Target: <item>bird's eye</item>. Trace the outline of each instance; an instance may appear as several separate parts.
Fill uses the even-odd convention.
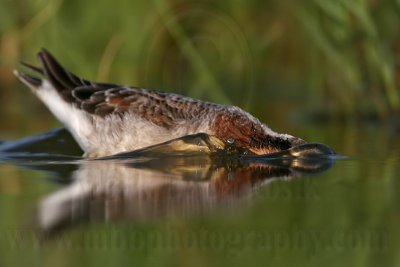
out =
[[[234,144],[235,140],[234,138],[230,137],[225,141],[229,144]]]

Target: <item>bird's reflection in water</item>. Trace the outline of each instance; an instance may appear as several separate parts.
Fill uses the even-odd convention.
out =
[[[332,164],[333,160],[328,158],[298,157],[290,157],[290,152],[268,157],[238,157],[216,155],[212,156],[202,153],[211,147],[210,140],[201,135],[196,135],[177,140],[158,146],[101,160],[84,161],[73,174],[73,182],[69,185],[44,198],[41,202],[39,208],[39,223],[44,236],[48,237],[76,224],[98,221],[110,222],[123,220],[136,221],[148,220],[173,216],[178,217],[186,217],[203,214],[221,208],[229,208],[243,202],[256,194],[258,189],[277,179],[284,179],[300,177],[305,173],[317,173],[328,169]],[[184,151],[190,150],[194,153],[180,154],[178,149],[184,144]],[[171,155],[171,149],[176,153]],[[307,146],[304,150],[311,148]]]
[[[330,148],[321,144],[303,144],[290,149],[267,155],[252,155],[238,150],[231,142],[227,143],[205,134],[190,135],[158,145],[97,160],[87,160],[77,157],[81,152],[68,132],[62,128],[50,132],[10,142],[1,142],[0,147],[0,161],[14,164],[20,167],[51,172],[53,180],[69,183],[57,191],[43,198],[38,207],[38,220],[41,233],[47,238],[77,224],[96,222],[111,222],[124,220],[138,221],[169,217],[187,217],[204,214],[213,210],[235,208],[257,194],[258,189],[267,186],[270,182],[280,179],[298,178],[305,174],[322,172],[330,168],[336,157]]]

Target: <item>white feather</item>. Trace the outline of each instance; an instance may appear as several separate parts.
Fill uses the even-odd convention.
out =
[[[89,115],[84,111],[78,109],[71,104],[62,99],[58,93],[53,87],[47,80],[43,80],[42,84],[39,88],[35,90],[36,95],[40,98],[43,102],[55,116],[58,120],[62,122],[71,133],[84,151],[86,152],[89,148],[87,138],[93,134],[93,126],[90,121]]]

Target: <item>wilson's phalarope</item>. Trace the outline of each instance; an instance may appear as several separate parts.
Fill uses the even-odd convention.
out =
[[[305,142],[301,139],[285,134],[279,134],[273,131],[250,114],[235,106],[223,105],[202,101],[171,93],[164,93],[135,87],[106,83],[93,82],[81,78],[64,69],[49,52],[43,49],[38,55],[42,67],[36,67],[29,64],[23,63],[28,68],[42,75],[42,79],[15,70],[15,75],[33,91],[59,120],[64,124],[84,151],[86,156],[92,158],[105,156],[130,151],[163,142],[183,136],[202,132],[216,137],[227,144],[233,143],[237,146],[255,154],[263,154],[280,151]]]

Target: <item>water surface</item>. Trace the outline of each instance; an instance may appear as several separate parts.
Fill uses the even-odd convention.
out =
[[[82,159],[80,150],[65,131],[58,130],[20,140],[5,141],[0,144],[0,214],[0,245],[2,265],[17,264],[49,265],[60,262],[77,265],[135,264],[141,266],[158,264],[171,265],[196,265],[202,263],[212,266],[227,264],[240,266],[244,264],[321,265],[375,265],[379,263],[388,266],[398,262],[397,257],[399,209],[397,203],[399,197],[398,174],[399,147],[395,141],[398,134],[375,126],[345,127],[335,125],[321,127],[306,134],[316,141],[328,144],[341,154],[350,156],[332,161],[244,159],[235,157],[211,157],[201,154],[167,156],[169,147],[157,147],[123,159],[91,160]],[[202,146],[202,138],[189,141]]]

